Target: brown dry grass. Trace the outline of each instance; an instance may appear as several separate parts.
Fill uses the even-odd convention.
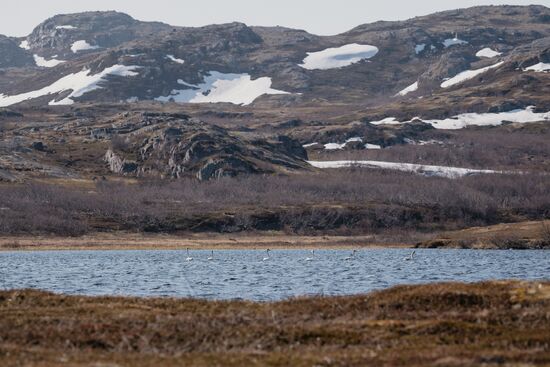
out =
[[[298,299],[274,303],[257,303],[238,301],[213,302],[196,300],[71,297],[35,291],[0,291],[0,364],[4,366],[181,366],[185,365],[202,366],[363,366],[367,365],[410,366],[550,365],[550,283],[502,282],[486,282],[468,285],[456,283],[419,286],[403,286],[364,296]]]
[[[515,223],[508,223],[485,227],[476,227],[463,230],[442,233],[436,239],[420,243],[417,247],[425,247],[438,248],[442,247],[453,248],[497,249],[550,249],[550,221],[531,221]]]
[[[8,236],[0,237],[0,251],[10,251],[19,250],[23,251],[72,250],[167,250],[190,248],[201,249],[229,249],[278,248],[282,249],[307,248],[342,249],[364,247],[375,248],[379,247],[390,248],[404,248],[412,246],[395,242],[388,242],[373,236],[305,236],[289,235],[279,232],[252,234],[227,234],[205,233],[180,235],[146,234],[120,232],[114,233],[95,233],[79,237],[41,236]]]

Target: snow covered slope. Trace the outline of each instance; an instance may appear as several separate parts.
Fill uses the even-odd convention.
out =
[[[413,164],[405,163],[386,162],[378,161],[308,161],[308,163],[314,167],[324,169],[330,169],[358,167],[395,170],[420,174],[424,175],[451,178],[457,178],[477,174],[490,174],[499,173],[498,171],[490,170],[480,170],[455,167]]]
[[[268,77],[264,77],[252,80],[250,75],[246,74],[226,74],[215,71],[211,71],[205,77],[203,83],[196,86],[185,82],[181,80],[179,84],[187,86],[192,89],[173,90],[170,95],[156,98],[157,101],[165,102],[172,101],[182,103],[213,103],[222,102],[245,105],[249,105],[257,98],[266,94],[272,95],[281,94],[288,94],[288,92],[278,90],[271,88],[272,80]]]
[[[103,70],[102,72],[92,75],[88,69],[77,73],[66,75],[52,84],[41,89],[16,95],[8,95],[0,94],[0,107],[4,107],[41,97],[51,95],[53,96],[65,91],[70,91],[72,92],[61,100],[57,101],[53,98],[48,105],[69,105],[74,103],[74,98],[82,97],[85,93],[102,88],[101,83],[108,75],[126,77],[138,75],[138,73],[134,71],[140,68],[135,66],[114,65]]]
[[[300,66],[305,69],[310,70],[325,70],[345,67],[361,61],[367,59],[374,57],[379,51],[377,47],[369,45],[349,44],[335,48],[330,48],[316,52],[308,52],[308,55]]]
[[[504,62],[498,62],[500,63],[483,68],[475,70],[468,70],[460,73],[454,77],[448,80],[444,81],[441,85],[442,88],[448,88],[472,79],[492,69],[495,69],[503,65]]]

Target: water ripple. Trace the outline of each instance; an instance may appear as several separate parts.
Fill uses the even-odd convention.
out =
[[[550,278],[550,251],[483,251],[461,250],[418,250],[414,261],[403,261],[410,251],[398,249],[359,250],[352,260],[344,260],[351,255],[349,251],[328,250],[316,251],[312,261],[305,260],[312,255],[309,251],[295,250],[272,250],[269,261],[263,261],[265,251],[243,250],[227,250],[215,252],[214,261],[207,261],[211,251],[192,251],[193,261],[186,262],[186,251],[96,251],[76,252],[66,251],[44,252],[0,252],[0,289],[33,288],[69,294],[192,297],[212,299],[245,299],[265,301],[307,295],[341,295],[363,293],[400,284],[414,284],[444,281],[462,281],[469,282],[493,279],[525,279],[538,280]]]

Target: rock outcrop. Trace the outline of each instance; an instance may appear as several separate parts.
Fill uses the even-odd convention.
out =
[[[306,168],[307,154],[298,142],[282,135],[276,140],[251,140],[235,137],[223,128],[205,124],[197,120],[182,119],[165,121],[161,120],[148,128],[152,131],[145,139],[142,132],[120,135],[118,139],[125,139],[125,147],[119,151],[109,149],[104,157],[113,173],[126,175],[130,174],[142,177],[152,176],[176,178],[193,176],[201,180],[208,180],[222,177],[262,173],[267,174],[288,172]],[[135,162],[124,157],[124,155],[137,156]]]

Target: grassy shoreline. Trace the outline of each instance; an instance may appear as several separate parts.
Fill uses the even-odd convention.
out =
[[[550,249],[550,220],[506,223],[483,227],[475,227],[454,231],[429,233],[411,232],[399,232],[393,235],[308,235],[289,234],[278,231],[230,233],[188,233],[176,235],[170,234],[124,232],[120,231],[95,233],[76,237],[51,236],[11,235],[0,236],[0,251],[106,250],[179,250],[189,248],[194,250],[261,249],[349,249],[372,248],[424,248],[443,249],[447,248],[474,249]]]
[[[14,366],[179,366],[183,365],[202,366],[287,366],[353,366],[376,365],[411,366],[550,365],[550,282],[495,281],[473,284],[451,283],[414,286],[403,286],[359,296],[302,298],[270,303],[261,303],[242,301],[210,301],[186,299],[161,299],[67,296],[31,290],[0,291],[0,364]]]
[[[194,250],[261,249],[312,249],[316,248],[325,249],[378,248],[413,248],[410,244],[376,242],[372,236],[307,236],[287,235],[278,233],[268,234],[233,234],[229,235],[212,233],[196,234],[184,236],[164,235],[149,235],[126,233],[104,233],[77,237],[31,236],[12,236],[0,237],[0,251],[23,251],[86,250],[179,250],[189,248]]]

